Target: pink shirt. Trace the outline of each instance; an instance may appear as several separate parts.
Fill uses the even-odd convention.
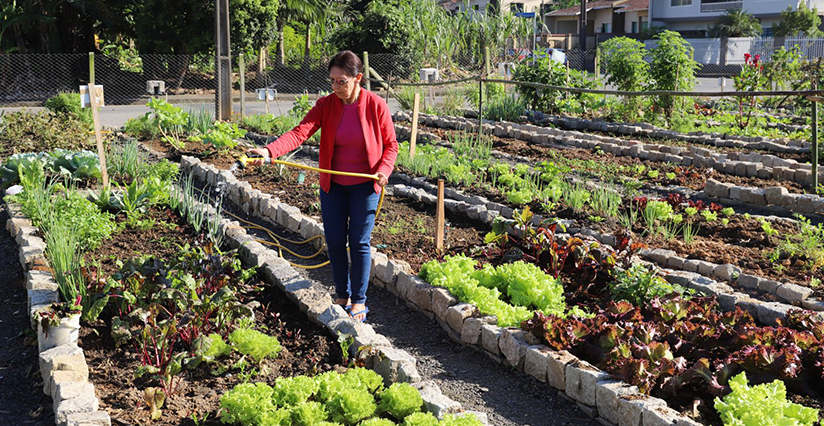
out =
[[[334,147],[334,152],[332,156],[332,170],[371,174],[366,148],[366,143],[358,112],[358,104],[354,103],[350,105],[343,104],[343,114],[335,134]],[[354,185],[366,182],[373,181],[368,178],[332,175],[332,182],[342,185]]]

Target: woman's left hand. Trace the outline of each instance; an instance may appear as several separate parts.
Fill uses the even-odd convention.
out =
[[[381,172],[377,172],[376,175],[378,177],[378,181],[377,181],[380,186],[383,187],[388,183],[388,179],[385,174]]]

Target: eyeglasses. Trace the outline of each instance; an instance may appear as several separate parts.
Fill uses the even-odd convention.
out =
[[[340,79],[330,78],[330,84],[334,86],[335,85],[343,86],[344,85],[348,83],[352,78],[352,77],[348,78],[344,78]]]

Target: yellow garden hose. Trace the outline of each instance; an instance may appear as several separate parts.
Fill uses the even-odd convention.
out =
[[[321,234],[303,241],[295,241],[285,238],[277,236],[271,231],[264,227],[244,219],[229,212],[224,213],[245,224],[242,228],[247,229],[254,229],[266,232],[269,237],[273,241],[268,241],[256,239],[257,242],[278,248],[279,255],[283,258],[283,251],[304,260],[311,259],[321,254],[323,249],[323,246],[315,253],[308,256],[299,254],[280,244],[280,240],[297,245],[305,244],[323,237]],[[314,171],[336,175],[345,176],[366,178],[374,180],[380,180],[377,175],[359,173],[345,172],[325,169],[269,158],[263,160],[271,164],[279,164]],[[306,269],[314,269],[329,265],[329,260],[317,265],[301,265],[290,262],[288,263],[294,267]],[[244,154],[238,161],[244,167],[246,167],[262,158],[249,157]],[[381,209],[385,193],[382,189],[375,215],[376,220]]]

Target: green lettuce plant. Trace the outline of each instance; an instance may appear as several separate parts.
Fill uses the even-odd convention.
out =
[[[423,401],[418,390],[407,383],[394,383],[380,395],[381,402],[379,406],[380,411],[384,412],[398,420],[402,420],[411,413],[420,411]]]
[[[292,423],[297,426],[315,426],[317,423],[328,420],[329,415],[322,403],[315,401],[308,401],[296,405],[291,408],[291,415]],[[298,376],[302,378],[307,376]]]
[[[720,416],[725,426],[811,426],[818,421],[819,414],[818,410],[787,401],[786,388],[783,381],[779,380],[759,385],[749,386],[746,374],[743,372],[729,380],[729,386],[733,391],[722,398],[716,397],[714,405]]]
[[[416,412],[410,414],[406,416],[401,426],[437,426],[438,420],[434,415],[428,412]]]
[[[268,357],[276,357],[282,348],[277,338],[255,330],[246,328],[241,328],[232,332],[229,336],[229,340],[234,346],[236,350],[242,354],[250,357],[257,362],[259,362]]]
[[[243,426],[258,426],[279,425],[291,418],[289,410],[279,409],[274,405],[272,397],[273,389],[264,383],[245,383],[236,386],[231,390],[223,394],[220,399],[221,413],[221,422],[225,424],[235,424]]]
[[[333,421],[339,422],[348,425],[354,425],[374,415],[377,408],[373,395],[368,391],[364,389],[350,388],[337,393],[328,401],[327,406],[330,410]]]
[[[278,378],[274,387],[273,399],[276,405],[282,407],[301,404],[305,402],[317,392],[319,385],[314,379],[306,376],[298,376],[289,378]]]

